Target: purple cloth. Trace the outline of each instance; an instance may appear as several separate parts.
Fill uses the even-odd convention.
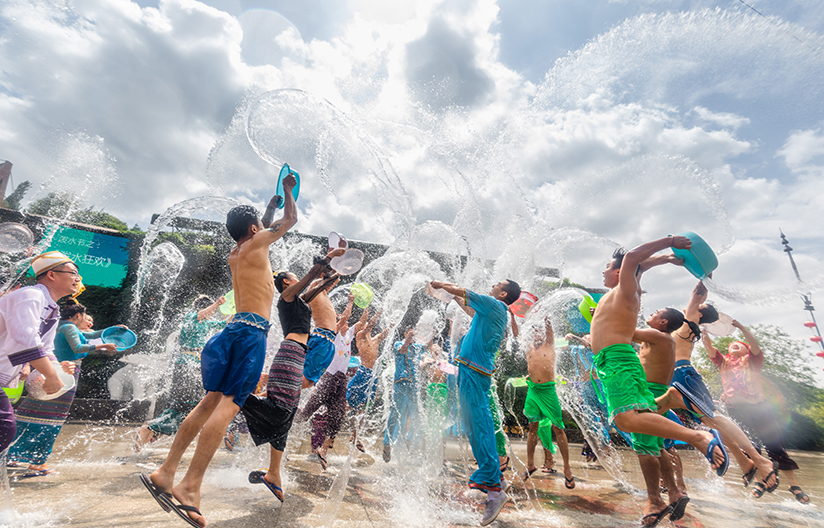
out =
[[[13,409],[5,391],[0,390],[0,453],[9,447],[15,436],[16,432],[16,424]]]

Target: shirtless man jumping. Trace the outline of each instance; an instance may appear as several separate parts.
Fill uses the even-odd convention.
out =
[[[228,259],[232,275],[237,312],[222,331],[210,339],[201,353],[201,370],[206,395],[182,423],[164,463],[148,477],[141,474],[141,480],[165,512],[172,510],[192,526],[205,527],[206,520],[199,510],[201,485],[206,469],[222,441],[227,427],[258,384],[265,359],[267,334],[274,289],[268,247],[283,236],[297,221],[297,210],[292,191],[297,181],[291,173],[283,182],[285,198],[284,214],[280,221],[272,223],[279,196],[273,196],[261,220],[253,207],[244,205],[233,208],[227,215],[227,229],[236,243]],[[189,468],[182,481],[173,487],[176,470],[185,451],[199,432],[200,436]]]
[[[746,488],[756,476],[766,489],[773,489],[777,484],[772,462],[757,451],[741,428],[732,420],[717,413],[712,398],[700,374],[695,370],[690,361],[695,342],[688,338],[690,331],[687,324],[708,324],[718,320],[718,313],[712,305],[706,304],[708,291],[700,280],[693,291],[684,314],[686,320],[680,329],[675,332],[675,370],[672,381],[673,387],[666,394],[656,400],[660,412],[673,408],[681,408],[687,410],[704,425],[718,430],[726,446],[730,448],[743,473],[743,483]]]
[[[669,512],[671,522],[682,518],[689,499],[682,486],[680,459],[676,452],[674,461],[665,450],[665,440],[657,436],[634,433],[631,435],[633,449],[637,453],[647,489],[648,501],[654,512],[645,517],[645,526],[654,526]],[[642,344],[639,359],[645,371],[648,389],[656,396],[660,396],[668,391],[675,364],[675,341],[671,334],[682,327],[684,315],[671,307],[654,312],[646,321],[649,328],[636,330],[632,340]],[[659,481],[662,477],[668,491],[669,506],[661,499]],[[698,326],[693,323],[689,327],[692,333],[688,337],[694,341],[699,339],[700,333]],[[677,483],[673,465],[679,474]]]
[[[646,375],[638,357],[630,344],[635,333],[642,292],[639,281],[639,273],[647,260],[657,252],[670,247],[689,249],[691,242],[684,236],[673,236],[642,244],[626,253],[621,248],[615,252],[604,273],[604,285],[611,289],[600,301],[592,320],[591,331],[595,367],[603,385],[610,417],[621,430],[631,433],[640,433],[688,442],[705,455],[719,475],[723,475],[729,463],[728,456],[716,431],[712,433],[687,429],[658,414],[655,399],[646,384]],[[645,515],[657,513],[648,501],[644,511]]]

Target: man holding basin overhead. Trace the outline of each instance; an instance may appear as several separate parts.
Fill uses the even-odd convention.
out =
[[[205,472],[222,441],[227,427],[258,384],[265,360],[267,334],[275,288],[269,256],[269,247],[297,223],[297,210],[293,190],[297,183],[294,173],[289,172],[283,179],[284,198],[273,196],[262,219],[253,207],[246,205],[238,206],[228,211],[226,225],[230,236],[236,241],[228,260],[232,274],[237,312],[222,331],[208,341],[201,354],[202,379],[207,394],[181,424],[168,455],[161,467],[148,476],[141,474],[140,479],[164,511],[173,511],[192,526],[201,527],[206,526],[206,519],[200,512],[200,490]],[[175,486],[174,478],[183,454],[199,433],[199,439],[188,470],[182,481]],[[283,218],[273,223],[275,210],[281,201],[284,205]]]

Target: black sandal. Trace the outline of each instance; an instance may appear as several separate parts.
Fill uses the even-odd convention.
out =
[[[810,501],[809,496],[805,493],[803,491],[799,486],[790,486],[789,489],[794,495],[797,501],[803,504],[808,504]]]
[[[755,477],[757,472],[757,468],[754,463],[752,468],[748,471],[742,475],[743,483],[745,488],[749,486],[752,482]]]
[[[751,494],[755,499],[760,499],[766,491],[766,487],[763,483],[759,481],[754,484],[752,489]]]

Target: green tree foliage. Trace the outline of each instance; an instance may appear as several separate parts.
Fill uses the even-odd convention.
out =
[[[28,213],[57,218],[63,218],[85,224],[112,229],[122,232],[142,232],[136,224],[131,231],[127,224],[113,215],[102,210],[96,210],[92,207],[80,209],[81,201],[77,196],[69,192],[51,192],[47,196],[32,202],[27,209]],[[15,192],[16,193],[23,185],[22,183]]]
[[[19,210],[22,200],[27,192],[31,188],[31,183],[27,180],[19,184],[15,190],[5,199],[5,206],[10,209]]]
[[[70,220],[91,225],[113,229],[126,233],[129,229],[127,224],[114,216],[102,210],[97,211],[90,207],[90,208],[77,211],[70,215]]]
[[[46,196],[32,202],[27,209],[28,213],[44,216],[48,216],[56,218],[66,218],[70,213],[78,208],[80,204],[79,198],[72,193],[68,192],[51,192]]]

